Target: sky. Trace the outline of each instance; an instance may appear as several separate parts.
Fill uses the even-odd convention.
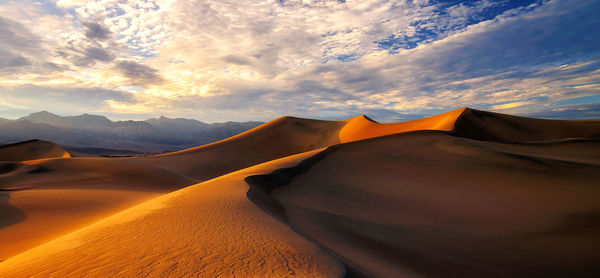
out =
[[[533,117],[568,119],[600,119],[600,1],[527,1],[485,0],[481,1],[291,0],[258,1],[252,0],[156,0],[136,1],[114,0],[0,0],[0,117],[17,118],[43,109],[60,115],[100,114],[116,120],[149,118],[159,116],[191,118],[209,122],[261,120],[267,121],[283,115],[322,119],[343,119],[363,114],[382,122],[403,121],[465,107]]]

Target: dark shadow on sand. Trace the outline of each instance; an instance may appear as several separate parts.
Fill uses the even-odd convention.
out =
[[[296,232],[315,244],[328,253],[341,261],[345,268],[345,273],[344,278],[355,278],[370,277],[367,273],[338,254],[315,240],[305,233],[293,226],[287,219],[285,209],[276,199],[271,196],[270,192],[275,189],[289,184],[294,177],[306,172],[315,164],[326,156],[332,150],[332,146],[304,160],[298,165],[291,167],[278,169],[268,174],[249,176],[245,178],[245,182],[250,186],[246,196],[256,205],[268,214],[291,227]]]
[[[0,189],[0,229],[13,225],[26,219],[26,215],[19,209],[12,206],[9,201],[10,197],[10,190]]]

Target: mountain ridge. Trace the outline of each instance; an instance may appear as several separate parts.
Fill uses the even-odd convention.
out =
[[[164,116],[140,121],[133,120],[119,121],[112,121],[103,115],[94,115],[86,113],[74,116],[62,116],[46,111],[39,111],[14,120],[0,119],[0,128],[4,129],[0,137],[0,144],[7,144],[34,139],[40,139],[54,142],[68,149],[75,149],[79,152],[95,155],[106,155],[140,153],[161,153],[174,151],[202,145],[229,137],[257,126],[262,123],[253,121],[245,122],[231,122],[207,124],[196,120],[179,118],[172,119]]]

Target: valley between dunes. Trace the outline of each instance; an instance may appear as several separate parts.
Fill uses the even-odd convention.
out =
[[[282,117],[219,142],[168,154],[114,158],[106,157],[74,157],[55,143],[34,140],[0,147],[0,277],[449,277],[588,277],[600,275],[600,175],[600,121],[567,121],[532,119],[465,108],[418,120],[383,125],[361,115],[341,122]]]

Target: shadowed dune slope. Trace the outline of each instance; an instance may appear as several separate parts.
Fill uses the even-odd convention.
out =
[[[553,120],[530,118],[515,116],[466,108],[457,120],[452,134],[457,136],[480,140],[506,142],[530,142],[547,141],[574,138],[581,138],[600,139],[600,121],[586,121],[580,120],[576,121],[558,120]]]
[[[2,260],[64,234],[92,223],[98,220],[151,198],[195,183],[195,180],[164,169],[130,160],[105,158],[68,158],[64,159],[43,159],[26,161],[14,164],[13,170],[0,175],[0,211],[2,218],[0,222],[0,260]]]
[[[393,135],[333,146],[320,154],[320,158],[305,160],[312,164],[278,170],[268,175],[251,176],[246,179],[252,187],[268,191],[274,203],[280,207],[287,222],[302,233],[343,258],[346,263],[363,274],[379,277],[413,277],[418,276],[459,277],[593,277],[600,273],[600,252],[600,185],[600,141],[595,140],[529,144],[508,144],[467,139],[436,131],[419,131]],[[260,201],[259,206],[275,214],[280,213]]]
[[[45,158],[66,158],[71,157],[69,153],[59,146],[51,142],[39,140],[30,140],[26,141],[2,146],[0,146],[0,161],[8,162],[12,162]]]
[[[289,227],[265,214],[246,198],[248,187],[243,179],[247,176],[267,173],[277,168],[293,166],[314,153],[312,152],[273,161],[229,174],[167,194],[126,210],[87,227],[27,251],[0,263],[0,277],[67,277],[183,277],[341,277],[344,273],[343,265],[310,242],[293,232]]]
[[[347,123],[343,121],[326,121],[305,119],[290,117],[281,117],[248,131],[224,140],[210,144],[177,152],[161,155],[137,158],[132,158],[148,163],[160,165],[165,168],[173,170],[195,178],[204,180],[212,178],[237,170],[275,159],[332,145],[339,143],[338,136],[339,130]]]

